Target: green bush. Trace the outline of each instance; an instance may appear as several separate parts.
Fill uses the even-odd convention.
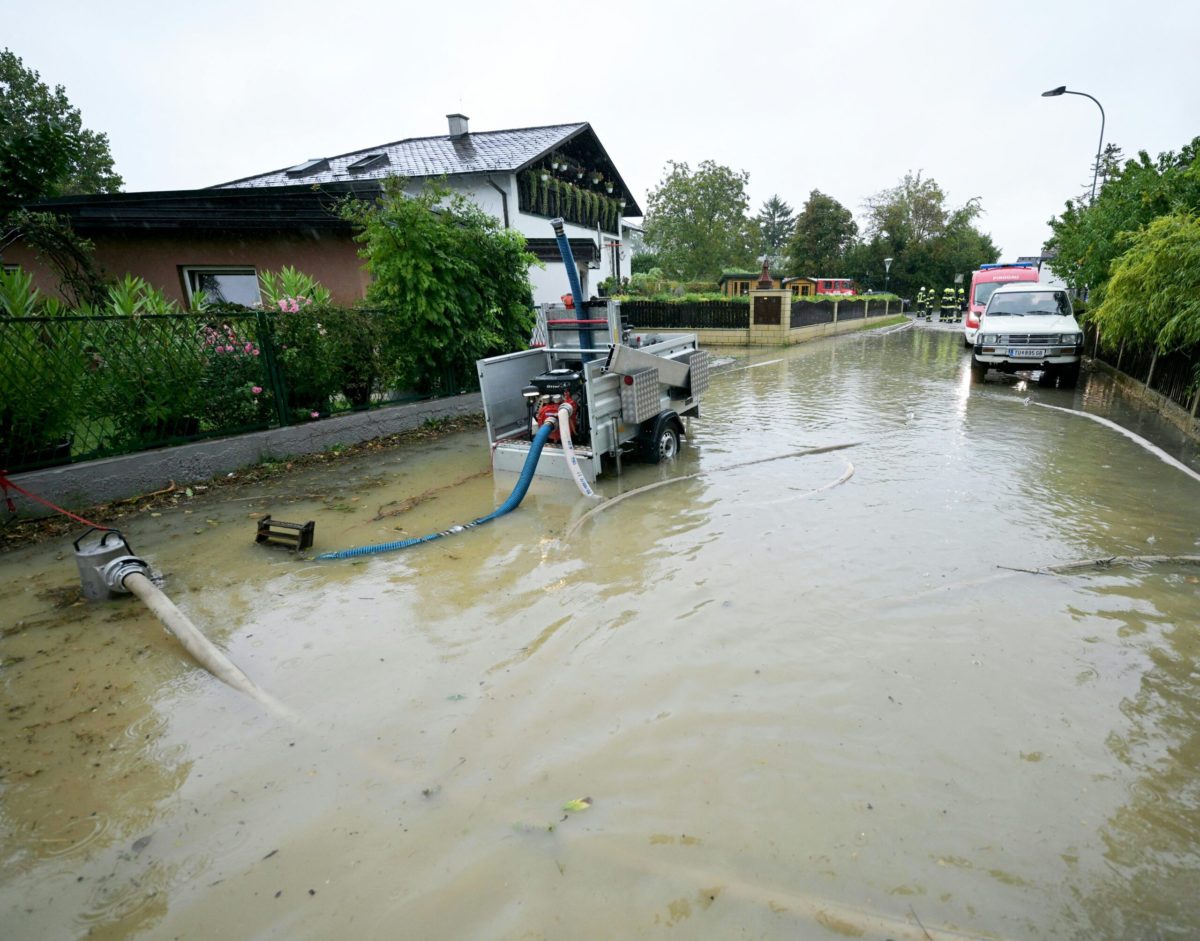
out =
[[[12,320],[4,326],[4,346],[0,353],[0,470],[13,466],[61,463],[69,459],[77,414],[78,396],[74,393],[85,372],[85,360],[78,328],[54,332],[35,319],[47,314],[46,303],[34,286],[30,275],[18,269],[0,272],[0,314]],[[57,313],[57,303],[50,314]]]
[[[526,249],[523,235],[506,229],[471,202],[438,184],[430,183],[415,198],[405,195],[403,179],[390,179],[378,203],[353,202],[346,206],[345,215],[361,229],[357,237],[373,277],[367,300],[390,311],[395,342],[386,364],[413,386],[423,390],[443,387],[447,375],[472,375],[478,358],[519,348],[526,343],[535,318],[527,269],[538,262]]]

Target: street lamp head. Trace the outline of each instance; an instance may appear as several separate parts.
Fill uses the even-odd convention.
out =
[[[1053,97],[1060,96],[1066,92],[1066,86],[1064,85],[1049,90],[1042,93],[1042,97]]]

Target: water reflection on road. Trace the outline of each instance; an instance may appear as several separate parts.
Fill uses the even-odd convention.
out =
[[[569,530],[588,509],[566,482],[537,480],[521,510],[481,529],[399,554],[318,566],[253,546],[253,513],[316,521],[320,549],[417,536],[483,514],[505,496],[513,481],[486,476],[486,443],[475,433],[293,475],[234,494],[194,500],[128,528],[135,547],[167,572],[166,590],[255,680],[304,716],[299,726],[281,725],[195,668],[152,619],[130,604],[74,605],[72,559],[58,544],[0,558],[3,685],[0,925],[4,937],[647,937],[814,936],[923,937],[918,923],[1002,938],[1195,936],[1200,930],[1195,874],[1200,865],[1200,567],[1123,566],[1059,577],[1010,571],[1081,558],[1200,554],[1199,486],[1113,431],[1065,413],[1022,406],[1024,398],[1106,414],[1198,468],[1196,448],[1155,417],[1125,404],[1098,376],[1072,392],[1001,377],[973,387],[958,336],[922,328],[743,354],[715,379],[679,460],[601,483],[607,497],[668,477],[699,475],[627,500]],[[847,443],[846,450],[723,469],[802,448]]]

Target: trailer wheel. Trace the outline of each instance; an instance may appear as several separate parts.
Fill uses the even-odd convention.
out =
[[[679,454],[680,435],[674,415],[662,415],[654,423],[652,434],[644,440],[642,450],[642,460],[646,463],[657,464],[664,460],[674,459]]]

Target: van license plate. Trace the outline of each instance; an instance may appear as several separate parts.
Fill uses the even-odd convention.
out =
[[[1044,358],[1047,351],[1043,348],[1009,348],[1008,355],[1015,358]]]

